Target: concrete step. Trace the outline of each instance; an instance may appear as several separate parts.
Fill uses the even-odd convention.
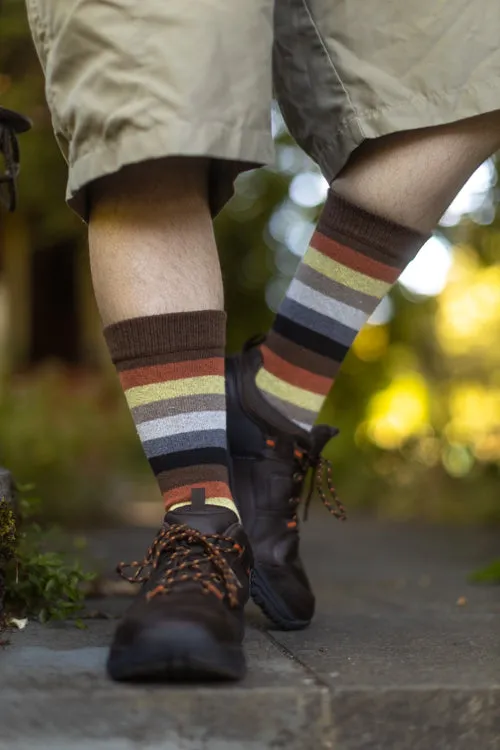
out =
[[[328,527],[319,514],[306,531],[304,541],[305,556],[318,594],[318,614],[309,630],[287,634],[271,630],[253,605],[249,607],[247,642],[249,675],[238,685],[164,686],[123,686],[108,682],[104,670],[107,647],[118,617],[130,601],[126,597],[98,600],[88,606],[104,611],[110,619],[87,621],[88,629],[82,632],[69,623],[42,627],[33,623],[13,636],[11,645],[0,652],[0,749],[157,750],[317,750],[500,750],[500,587],[473,587],[466,582],[467,572],[491,556],[497,544],[495,535],[475,531],[426,529],[414,526],[353,522],[344,528]],[[147,529],[96,533],[91,540],[91,550],[107,572],[115,559],[137,556],[152,535]]]

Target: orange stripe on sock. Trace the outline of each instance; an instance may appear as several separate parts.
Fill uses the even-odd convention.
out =
[[[332,385],[333,380],[316,374],[291,364],[277,355],[267,345],[262,345],[261,350],[264,368],[270,373],[291,385],[313,392],[320,395],[327,395]]]
[[[136,369],[126,370],[119,373],[120,381],[124,390],[135,387],[194,377],[216,375],[224,376],[224,359],[221,357],[212,358],[172,363],[142,367]]]
[[[330,258],[356,271],[375,279],[389,283],[395,283],[401,273],[401,270],[384,264],[327,237],[319,232],[315,232],[310,243],[313,248]]]
[[[185,501],[190,501],[191,497],[191,490],[194,488],[204,488],[207,502],[212,498],[225,498],[232,499],[232,495],[227,483],[214,481],[212,482],[203,482],[183,486],[164,493],[165,508],[166,510],[174,504]]]

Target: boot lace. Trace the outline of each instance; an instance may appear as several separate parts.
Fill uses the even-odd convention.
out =
[[[117,567],[117,571],[120,576],[131,583],[145,584],[161,566],[165,566],[158,578],[157,585],[147,593],[146,598],[150,600],[156,596],[168,594],[173,588],[176,582],[196,582],[200,584],[204,594],[212,594],[222,600],[227,596],[230,607],[238,607],[238,589],[241,585],[226,558],[227,553],[233,553],[242,558],[245,549],[231,538],[220,535],[205,535],[197,530],[184,525],[165,526],[160,529],[142,561],[127,563],[122,562]],[[125,574],[127,569],[136,570],[132,575]]]
[[[312,446],[307,450],[297,445],[294,450],[295,468],[293,479],[295,486],[295,494],[289,501],[293,511],[292,520],[288,523],[289,528],[297,528],[299,519],[296,511],[301,501],[302,488],[310,469],[312,469],[307,495],[304,504],[303,521],[307,520],[309,508],[314,491],[317,492],[323,504],[331,515],[342,521],[347,519],[346,511],[338,495],[333,483],[333,467],[331,461],[321,456],[321,451],[328,441],[339,433],[339,429],[325,425],[318,425],[312,431]],[[245,343],[244,350],[246,351],[262,344],[266,339],[265,335],[258,334]],[[272,449],[276,449],[276,439],[268,438],[265,443]]]
[[[295,467],[293,478],[295,486],[295,493],[290,502],[294,512],[289,527],[293,528],[298,526],[298,518],[297,509],[301,502],[302,488],[311,469],[308,490],[304,503],[303,520],[307,521],[310,503],[314,492],[318,494],[323,504],[330,514],[339,520],[344,521],[348,518],[345,508],[338,496],[337,491],[333,483],[333,466],[331,461],[320,455],[320,451],[326,441],[322,439],[320,447],[314,446],[309,450],[296,446],[294,451]],[[339,432],[333,427],[328,437],[333,437]]]

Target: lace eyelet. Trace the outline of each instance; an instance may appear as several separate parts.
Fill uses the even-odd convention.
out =
[[[238,606],[237,594],[232,580],[234,576],[231,566],[222,553],[222,549],[235,553],[240,557],[245,553],[244,548],[232,539],[216,534],[206,535],[185,526],[177,525],[160,531],[148,551],[145,560],[127,564],[121,563],[117,570],[122,577],[130,582],[143,583],[149,580],[158,566],[162,553],[169,551],[167,565],[171,568],[163,570],[157,586],[147,594],[148,601],[158,594],[168,594],[176,582],[195,581],[201,584],[205,594],[211,593],[220,598],[228,597],[229,606]],[[209,562],[213,566],[212,572],[201,570],[200,562]],[[201,556],[193,555],[192,545],[204,547]],[[135,575],[129,576],[124,573],[126,568],[137,568]],[[214,580],[223,586],[226,594],[218,590],[213,584]],[[232,548],[227,550],[228,544]]]

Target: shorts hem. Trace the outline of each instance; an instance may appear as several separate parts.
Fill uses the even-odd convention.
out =
[[[331,183],[346,164],[354,150],[366,139],[373,139],[394,133],[449,124],[500,109],[500,96],[497,86],[484,83],[460,92],[429,92],[425,96],[417,95],[394,104],[352,114],[342,120],[331,143],[322,142],[316,145],[318,155],[317,161],[326,179]]]
[[[175,123],[161,124],[151,129],[124,133],[112,143],[100,143],[93,149],[91,142],[86,154],[69,162],[69,174],[66,198],[68,204],[84,221],[88,220],[89,208],[86,187],[93,181],[116,172],[128,165],[171,156],[202,157],[241,164],[241,169],[234,169],[234,176],[241,171],[274,162],[274,147],[270,132],[233,127],[220,123],[205,123],[201,126],[193,126],[179,119]]]

